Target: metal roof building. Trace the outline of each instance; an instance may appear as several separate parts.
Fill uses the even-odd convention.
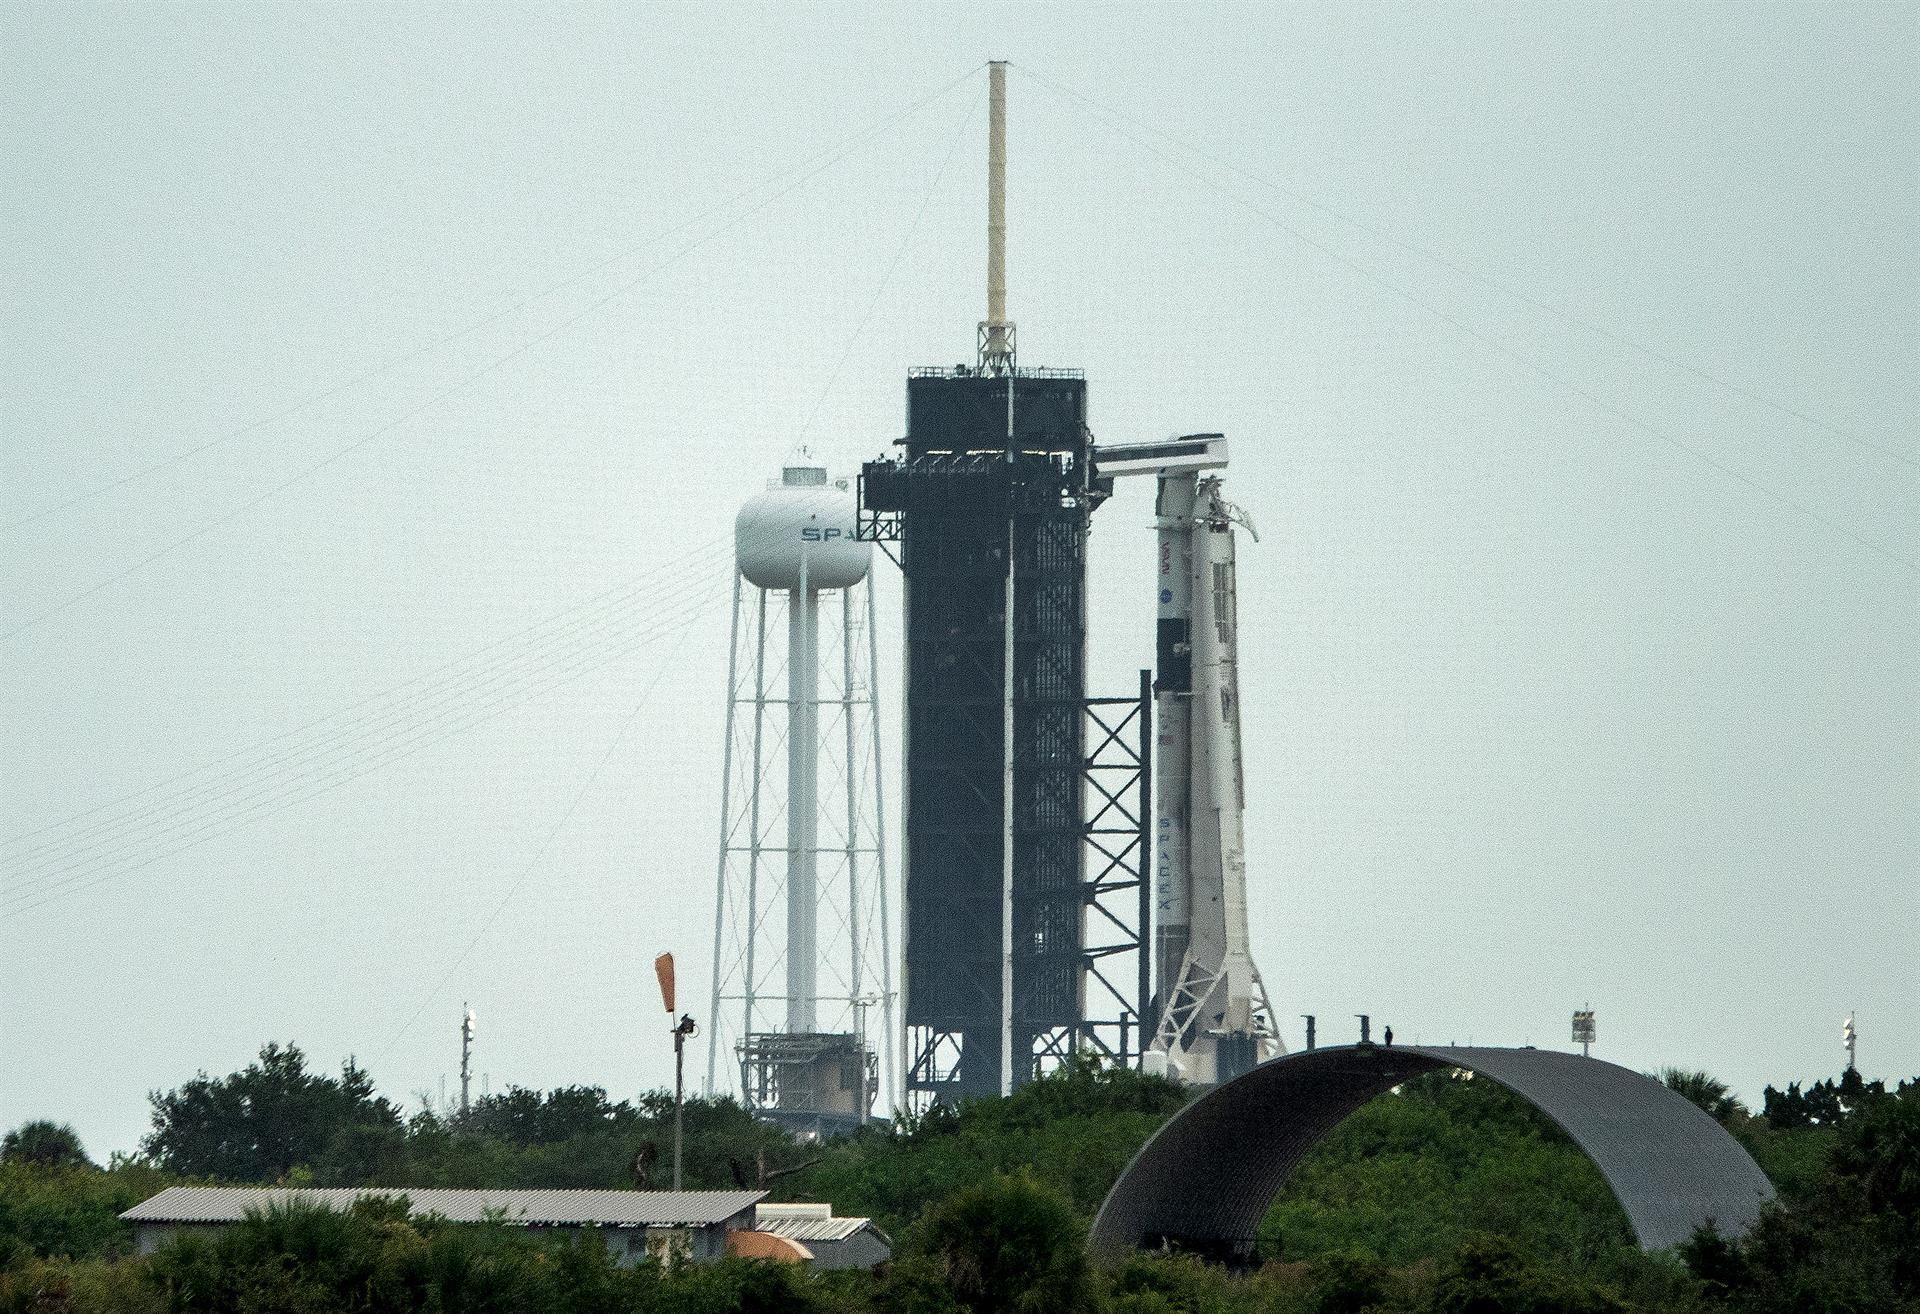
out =
[[[1727,1236],[1744,1233],[1774,1192],[1766,1176],[1725,1129],[1689,1101],[1635,1071],[1579,1055],[1527,1048],[1384,1046],[1365,1044],[1305,1051],[1273,1060],[1204,1094],[1163,1124],[1129,1164],[1101,1206],[1090,1240],[1095,1253],[1114,1258],[1132,1248],[1167,1243],[1221,1255],[1250,1255],[1261,1219],[1293,1170],[1321,1138],[1365,1103],[1412,1077],[1434,1070],[1465,1069],[1489,1078],[1531,1103],[1566,1133],[1597,1167],[1622,1207],[1639,1243],[1648,1250],[1676,1245],[1708,1223]]]
[[[567,1232],[593,1231],[601,1234],[619,1263],[675,1255],[702,1261],[726,1254],[728,1233],[754,1230],[754,1209],[765,1191],[651,1192],[620,1190],[525,1189],[175,1187],[167,1189],[120,1215],[134,1225],[140,1253],[148,1253],[181,1232],[211,1231],[272,1208],[303,1204],[344,1211],[360,1200],[407,1198],[411,1218],[440,1217],[455,1223],[502,1222],[512,1226]]]
[[[812,1254],[814,1268],[870,1268],[891,1258],[891,1239],[867,1217],[835,1217],[829,1204],[799,1203],[761,1203],[756,1210],[756,1230],[800,1243]]]

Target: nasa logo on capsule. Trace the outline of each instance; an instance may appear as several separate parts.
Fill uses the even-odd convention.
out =
[[[1164,589],[1160,591],[1160,602],[1163,604],[1171,603],[1173,596],[1170,589]]]

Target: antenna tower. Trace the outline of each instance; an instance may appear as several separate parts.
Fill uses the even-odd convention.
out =
[[[470,1109],[471,1053],[476,1027],[476,1014],[471,1008],[463,1004],[463,1020],[461,1030],[461,1058],[459,1084],[460,1111],[464,1116]]]

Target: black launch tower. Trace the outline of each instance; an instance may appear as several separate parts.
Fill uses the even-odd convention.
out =
[[[910,371],[903,452],[862,467],[859,534],[888,548],[902,569],[905,619],[905,1094],[910,1107],[1005,1093],[1082,1048],[1124,1060],[1140,1055],[1148,987],[1146,855],[1150,848],[1150,693],[1089,701],[1086,686],[1086,562],[1089,519],[1107,489],[1095,472],[1084,378],[1078,371],[1018,368],[1005,284],[1005,64],[990,64],[987,317],[979,326],[978,365]]]
[[[1088,518],[1100,495],[1093,478],[1084,378],[1076,371],[1023,369],[994,374],[961,367],[911,372],[903,457],[867,463],[860,479],[863,534],[896,544],[904,578],[906,649],[905,810],[907,1090],[922,1100],[997,1094],[1030,1078],[1039,1062],[1071,1051],[1086,1013],[1083,996],[1086,737],[1085,570]]]

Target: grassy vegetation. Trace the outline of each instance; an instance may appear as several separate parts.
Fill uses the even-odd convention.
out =
[[[613,1268],[596,1244],[551,1245],[515,1229],[410,1221],[389,1206],[342,1215],[288,1210],[139,1259],[117,1213],[175,1180],[248,1180],[247,1166],[280,1165],[251,1179],[329,1184],[630,1186],[661,1169],[668,1107],[660,1096],[620,1103],[591,1088],[506,1092],[461,1119],[399,1115],[350,1067],[338,1078],[312,1073],[289,1046],[243,1072],[157,1097],[155,1129],[141,1158],[95,1167],[63,1128],[21,1127],[0,1154],[0,1313],[547,1310],[618,1314],[828,1314],[1054,1314],[1600,1314],[1920,1314],[1920,1083],[1889,1094],[1856,1083],[1751,1116],[1703,1074],[1670,1074],[1669,1081],[1722,1119],[1775,1181],[1783,1202],[1742,1245],[1703,1235],[1676,1254],[1642,1255],[1598,1173],[1556,1129],[1494,1083],[1432,1073],[1367,1106],[1314,1150],[1263,1223],[1263,1267],[1239,1274],[1183,1256],[1141,1255],[1101,1271],[1084,1254],[1085,1225],[1121,1166],[1187,1093],[1166,1081],[1087,1065],[1018,1092],[819,1146],[797,1145],[723,1100],[689,1109],[689,1186],[725,1188],[778,1172],[778,1198],[829,1200],[839,1213],[873,1215],[900,1242],[895,1262],[883,1274],[814,1274],[749,1262],[673,1270]]]

